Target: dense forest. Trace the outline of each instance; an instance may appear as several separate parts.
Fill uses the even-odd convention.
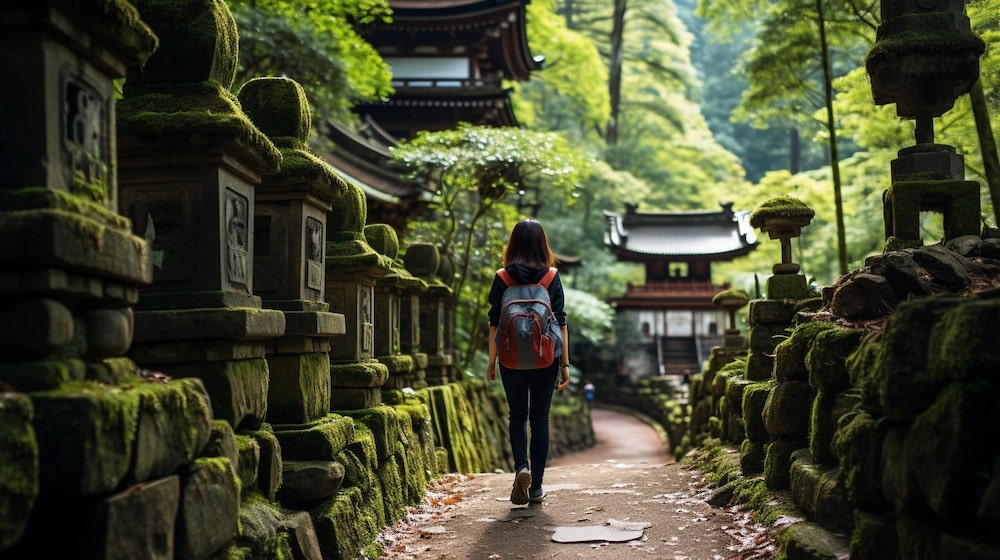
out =
[[[510,225],[530,211],[545,224],[557,253],[581,258],[585,266],[572,273],[568,297],[573,335],[598,342],[608,336],[613,314],[604,301],[623,293],[627,282],[643,282],[641,267],[616,262],[603,246],[604,211],[623,212],[627,202],[645,211],[715,209],[725,201],[746,212],[773,195],[791,195],[807,203],[817,215],[794,245],[794,259],[817,286],[828,285],[883,248],[882,193],[888,185],[890,164],[900,149],[914,144],[914,122],[897,116],[894,105],[875,105],[864,66],[880,21],[878,0],[533,0],[527,8],[530,51],[546,63],[528,82],[512,84],[520,130],[482,130],[472,126],[402,141],[394,153],[417,173],[433,171],[441,179],[437,206],[412,226],[403,243],[442,239],[456,260],[455,295],[462,302],[455,340],[466,367],[474,371],[485,347],[485,296]],[[317,149],[324,149],[324,122],[351,123],[351,104],[391,95],[390,71],[354,27],[392,14],[383,0],[228,0],[240,29],[240,80],[263,75],[286,75],[304,84],[314,112]],[[965,158],[967,178],[982,183],[983,225],[996,225],[976,117],[1000,111],[1000,56],[994,48],[1000,36],[1000,0],[969,0],[966,8],[973,30],[987,43],[978,86],[934,122],[935,142],[954,146]],[[763,238],[754,254],[712,269],[716,281],[754,293],[757,277],[766,277],[781,253],[778,243]],[[923,238],[930,243],[941,237],[940,218],[929,213]],[[518,171],[513,175],[496,172],[497,161]]]

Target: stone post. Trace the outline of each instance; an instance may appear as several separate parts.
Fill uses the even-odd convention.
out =
[[[409,284],[403,287],[401,298],[400,325],[400,351],[412,357],[413,361],[413,369],[409,375],[408,386],[414,389],[427,388],[426,372],[428,364],[428,355],[420,349],[420,301],[422,294],[428,290],[428,283],[419,279],[419,284]],[[405,264],[401,265],[405,270]]]
[[[255,78],[241,87],[238,97],[244,110],[254,123],[278,146],[282,156],[280,172],[263,176],[263,184],[255,191],[255,214],[254,289],[266,308],[282,310],[286,326],[284,336],[269,343],[267,362],[270,370],[267,420],[276,424],[306,423],[324,417],[330,409],[330,362],[331,338],[345,333],[344,315],[329,312],[329,304],[324,301],[325,283],[325,244],[327,215],[334,203],[344,196],[348,185],[327,165],[307,150],[307,143],[311,125],[311,115],[304,91],[297,82],[286,78]]]
[[[260,297],[253,294],[255,192],[263,174],[276,171],[282,154],[250,121],[229,89],[234,82],[238,41],[234,19],[224,3],[195,0],[146,0],[136,3],[143,18],[165,42],[146,64],[129,69],[119,116],[121,203],[136,232],[149,242],[155,282],[142,294],[137,306],[135,343],[130,354],[135,360],[175,377],[200,377],[211,395],[215,416],[229,421],[235,429],[254,430],[261,426],[267,409],[268,367],[265,358],[266,341],[281,336],[286,325],[282,311],[262,309]],[[176,17],[182,7],[186,17]]]
[[[777,344],[787,337],[804,300],[815,298],[804,275],[799,274],[800,266],[792,261],[791,240],[801,234],[801,229],[811,222],[815,212],[801,201],[790,196],[781,196],[767,200],[751,213],[750,225],[769,234],[769,238],[779,240],[782,246],[781,261],[772,267],[774,274],[767,280],[765,298],[749,302],[749,324],[746,381],[755,382],[743,389],[743,415],[746,437],[741,446],[741,464],[744,474],[763,473],[765,452],[769,439],[767,432],[762,428],[760,418],[768,395],[773,386],[774,351]]]
[[[895,103],[898,117],[915,119],[915,145],[901,150],[891,165],[891,185],[883,195],[884,210],[885,250],[890,251],[923,246],[919,229],[920,211],[934,211],[943,214],[945,241],[965,235],[978,235],[980,230],[980,199],[978,182],[965,180],[963,157],[953,147],[934,143],[933,119],[951,109],[957,97],[968,92],[979,77],[979,58],[985,51],[985,43],[971,31],[964,0],[883,0],[881,7],[882,24],[877,28],[876,41],[865,60],[876,105]]]
[[[388,379],[388,367],[374,358],[375,330],[374,289],[375,281],[389,273],[391,262],[389,258],[378,253],[365,240],[364,229],[367,210],[367,200],[360,188],[349,184],[345,196],[335,204],[328,216],[326,298],[332,311],[345,315],[346,331],[344,343],[336,345],[331,352],[331,410],[356,410],[381,404],[381,388]]]
[[[429,385],[443,385],[450,382],[452,376],[450,372],[453,367],[453,355],[448,351],[447,338],[447,323],[448,303],[451,298],[451,289],[441,279],[438,273],[442,261],[438,248],[431,244],[421,243],[410,245],[404,258],[405,266],[413,275],[427,282],[428,288],[420,297],[419,310],[420,351],[428,355],[427,380]]]
[[[413,276],[403,267],[398,255],[399,242],[396,232],[386,224],[373,224],[365,227],[365,236],[369,244],[381,254],[392,260],[392,265],[388,274],[375,282],[375,332],[374,341],[376,358],[388,367],[389,378],[384,388],[399,390],[409,387],[413,389],[426,387],[426,362],[418,368],[414,355],[402,351],[403,300],[411,293],[418,293],[427,289],[427,283]],[[412,320],[406,323],[410,328],[406,338],[412,340]],[[408,305],[405,310],[412,313],[412,308]]]
[[[125,356],[133,339],[133,309],[141,290],[153,280],[147,242],[132,233],[129,220],[119,214],[115,79],[125,77],[127,65],[141,64],[155,49],[158,41],[129,2],[90,0],[74,2],[40,0],[4,3],[0,9],[0,64],[6,77],[0,84],[0,167],[5,175],[0,196],[0,461],[0,558],[116,557],[126,552],[141,558],[174,558],[182,498],[179,471],[194,462],[209,438],[212,416],[207,394],[199,380],[169,380],[145,370]],[[232,516],[219,515],[216,534],[226,541],[236,534],[235,507]],[[208,479],[202,489],[216,492]]]

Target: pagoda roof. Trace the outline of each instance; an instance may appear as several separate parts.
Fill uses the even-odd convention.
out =
[[[361,32],[384,56],[391,52],[404,53],[407,46],[420,45],[419,37],[432,37],[439,43],[451,46],[485,44],[486,54],[495,74],[506,79],[527,80],[531,72],[542,68],[542,58],[531,57],[525,28],[527,0],[388,0],[393,13],[391,22],[375,22],[362,27]]]
[[[637,212],[635,205],[627,205],[627,211],[624,215],[604,210],[606,223],[605,244],[620,260],[645,262],[666,259],[678,261],[707,260],[729,260],[747,254],[757,246],[756,236],[749,224],[749,212],[733,212],[731,203],[724,203],[719,211],[645,212]]]
[[[404,168],[391,158],[391,147],[397,142],[394,138],[370,119],[366,119],[356,130],[339,123],[329,122],[329,136],[335,145],[334,150],[320,154],[344,180],[363,189],[368,199],[370,223],[387,223],[399,231],[404,229],[404,223],[427,207],[433,193],[421,183],[406,177]]]
[[[395,94],[383,102],[375,104],[365,103],[355,106],[358,112],[377,119],[381,127],[401,137],[412,138],[419,131],[435,131],[453,129],[459,122],[467,122],[474,125],[507,126],[519,126],[513,111],[510,88],[501,88],[498,81],[495,87],[484,87],[480,85],[465,87],[398,87]]]

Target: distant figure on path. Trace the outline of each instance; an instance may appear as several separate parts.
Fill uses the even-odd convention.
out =
[[[595,387],[591,381],[587,380],[583,386],[582,390],[587,405],[588,411],[592,411],[593,407],[593,403],[595,396]]]

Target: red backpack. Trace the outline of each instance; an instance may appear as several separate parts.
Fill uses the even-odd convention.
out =
[[[536,369],[550,366],[562,353],[562,343],[561,330],[552,311],[548,288],[558,270],[552,266],[536,284],[517,284],[508,272],[501,267],[496,273],[507,286],[501,300],[500,317],[496,337],[496,341],[500,365],[510,369]]]

